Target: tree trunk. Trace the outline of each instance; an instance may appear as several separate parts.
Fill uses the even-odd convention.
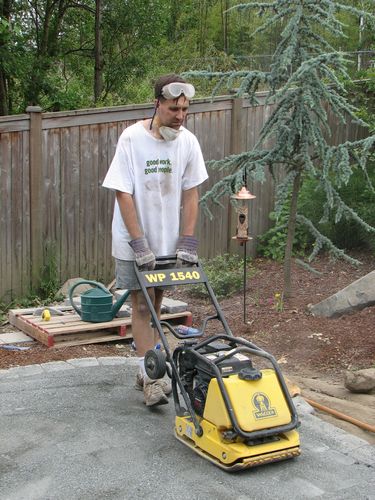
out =
[[[102,40],[102,33],[101,31],[102,17],[101,0],[96,0],[95,23],[95,59],[94,82],[94,96],[95,104],[99,100],[103,90],[103,63]]]
[[[365,21],[363,16],[360,16],[359,23],[359,38],[358,42],[359,48],[359,52],[357,55],[357,71],[360,71],[362,68],[362,36],[365,26]]]
[[[291,273],[291,263],[292,253],[295,231],[296,224],[297,206],[298,196],[300,188],[301,177],[301,173],[299,171],[294,179],[292,193],[290,210],[288,226],[287,238],[285,250],[284,265],[284,297],[287,298],[292,296]]]
[[[9,114],[9,107],[8,84],[8,75],[6,70],[1,60],[0,63],[0,115],[5,115]],[[8,23],[10,19],[10,0],[5,0],[0,3],[0,16]],[[0,49],[3,49],[6,45],[6,36],[4,39],[0,38]]]
[[[228,14],[227,10],[229,9],[229,1],[227,0],[221,0],[221,18],[222,22],[223,44],[223,50],[226,54],[228,51]]]
[[[171,0],[170,9],[170,18],[168,30],[168,37],[170,41],[175,42],[176,42],[177,38],[177,28],[180,11],[180,4],[179,0]]]
[[[1,65],[0,68],[0,116],[9,115],[8,98],[8,97],[6,75]]]

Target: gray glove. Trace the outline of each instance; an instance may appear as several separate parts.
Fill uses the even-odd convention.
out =
[[[135,259],[138,266],[140,270],[144,271],[149,270],[153,270],[155,267],[155,257],[154,253],[150,249],[148,243],[145,237],[140,237],[130,241],[129,244],[133,250],[135,255]]]
[[[190,266],[198,262],[197,247],[198,249],[198,240],[193,236],[181,236],[178,240],[177,244],[176,253],[177,260],[176,263],[177,267],[185,267]]]

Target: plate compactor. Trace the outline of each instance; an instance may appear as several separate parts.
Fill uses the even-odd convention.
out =
[[[145,365],[148,376],[153,379],[161,378],[167,373],[171,378],[172,390],[176,413],[175,424],[175,437],[200,455],[226,471],[236,471],[268,463],[294,458],[300,454],[299,435],[296,429],[299,424],[297,414],[280,369],[274,357],[251,342],[233,335],[228,325],[202,267],[199,263],[190,267],[176,268],[171,256],[157,258],[157,267],[152,271],[139,271],[135,264],[136,274],[151,313],[153,326],[157,328],[164,350],[149,350],[145,356]],[[189,284],[201,284],[205,286],[217,314],[204,318],[200,329],[175,327],[170,322],[159,320],[146,289],[152,287],[164,287]],[[205,336],[206,326],[215,320],[222,331],[212,336]],[[165,332],[169,332],[180,341],[172,353]]]

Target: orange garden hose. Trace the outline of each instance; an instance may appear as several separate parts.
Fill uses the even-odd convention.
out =
[[[346,421],[355,425],[367,431],[375,433],[375,426],[365,423],[352,417],[346,415],[340,412],[325,406],[310,399],[304,397],[305,401],[314,407],[320,410],[330,414],[342,420]]]

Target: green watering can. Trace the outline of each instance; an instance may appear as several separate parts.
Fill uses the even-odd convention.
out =
[[[81,317],[82,321],[97,323],[111,321],[115,316],[129,295],[131,290],[126,291],[113,305],[113,295],[102,284],[95,281],[85,280],[81,280],[72,286],[69,291],[69,297],[71,304],[75,310]],[[76,287],[83,284],[90,284],[93,288],[81,294],[81,310],[74,304],[73,297],[73,292]]]

